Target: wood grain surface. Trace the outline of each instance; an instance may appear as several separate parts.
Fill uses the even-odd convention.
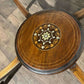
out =
[[[22,24],[17,34],[16,44],[16,48],[19,56],[22,61],[25,61],[23,62],[27,64],[25,65],[31,66],[29,67],[37,68],[37,70],[41,70],[39,69],[46,70],[51,70],[60,68],[65,65],[73,59],[79,47],[81,38],[79,27],[75,20],[69,15],[67,13],[60,11],[50,10],[52,11],[46,11],[37,13],[32,16],[25,21],[23,25]],[[34,37],[33,34],[36,29],[41,25],[43,25],[44,24],[53,24],[57,26],[59,28],[60,32],[60,39],[56,46],[50,49],[44,50],[40,50],[42,49],[38,48],[34,45],[34,43],[32,39]],[[75,61],[71,62],[74,63],[77,59],[75,56]],[[43,45],[41,45],[38,43],[40,47],[41,46]],[[48,29],[48,26],[46,25],[43,26],[47,26]],[[51,44],[54,45],[54,43]],[[67,66],[68,67],[71,65]],[[51,29],[50,31],[52,31]],[[38,40],[36,41],[38,42]]]
[[[0,0],[0,39],[1,37],[0,42],[0,70],[1,70],[7,66],[17,55],[16,55],[14,46],[15,40],[15,36],[17,31],[19,27],[23,22],[25,19],[25,18],[16,6],[13,1],[14,0]],[[67,70],[59,74],[49,75],[40,75],[33,73],[32,72],[27,70],[25,67],[21,67],[21,68],[13,78],[10,82],[9,84],[44,84],[42,83],[47,84],[81,84],[76,78],[71,71]],[[74,13],[80,9],[82,9],[84,6],[84,0],[67,0],[69,1],[65,0],[46,0],[47,3],[52,6],[55,7],[56,10],[64,9],[70,13]],[[84,71],[84,38],[83,40],[84,36],[84,19],[81,19],[80,21],[82,25],[81,27],[82,41],[82,50],[80,59],[77,62],[79,66],[80,66],[83,71]],[[39,11],[40,10],[44,10],[40,6],[36,0],[31,7],[29,8],[31,9],[27,8],[31,14],[32,14]],[[21,2],[22,4],[23,2],[24,7],[27,7],[31,1],[32,0],[20,0]],[[79,53],[76,54],[79,56]],[[46,7],[47,8],[48,8],[47,4]],[[44,8],[45,10],[45,7]]]

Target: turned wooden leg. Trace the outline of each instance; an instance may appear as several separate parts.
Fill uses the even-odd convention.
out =
[[[74,17],[75,15],[77,19],[80,19],[84,17],[84,8],[74,13]]]
[[[30,15],[30,14],[20,2],[19,0],[14,0],[15,3],[20,10],[26,18]]]
[[[74,64],[70,69],[73,73],[78,79],[81,83],[82,84],[84,84],[84,73],[77,64]]]
[[[6,68],[1,71],[0,72],[0,81],[1,83],[0,84],[8,84],[8,83],[11,79],[21,66],[21,64],[18,59],[17,56]],[[2,80],[5,79],[4,81]]]

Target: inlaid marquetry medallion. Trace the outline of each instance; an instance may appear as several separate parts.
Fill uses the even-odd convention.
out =
[[[33,36],[33,41],[36,47],[37,47],[43,50],[49,49],[54,47],[54,45],[55,47],[58,42],[59,42],[60,38],[60,31],[58,27],[56,25],[52,24],[44,24],[40,26],[34,31]]]

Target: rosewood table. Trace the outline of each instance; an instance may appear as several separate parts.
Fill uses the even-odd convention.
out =
[[[73,14],[72,15],[64,11],[48,10],[41,11],[36,13],[32,15],[28,12],[18,0],[14,0],[14,1],[18,7],[27,19],[26,19],[20,27],[16,35],[15,45],[15,49],[17,54],[17,56],[13,61],[13,62],[8,65],[5,69],[0,72],[0,80],[1,80],[6,77],[7,77],[6,80],[1,82],[1,84],[7,84],[17,71],[22,65],[26,67],[28,69],[38,74],[53,74],[62,72],[69,68],[73,73],[79,80],[82,84],[84,84],[84,73],[76,63],[76,62],[80,56],[81,55],[77,56],[76,54],[81,48],[81,38],[80,25],[78,20],[82,19],[84,16],[84,8],[77,12]]]

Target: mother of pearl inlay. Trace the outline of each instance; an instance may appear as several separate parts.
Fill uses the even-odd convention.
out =
[[[42,25],[35,30],[33,34],[33,41],[35,45],[39,48],[43,50],[49,49],[53,47],[59,42],[60,38],[60,31],[58,27],[56,25],[52,24],[46,24]]]

